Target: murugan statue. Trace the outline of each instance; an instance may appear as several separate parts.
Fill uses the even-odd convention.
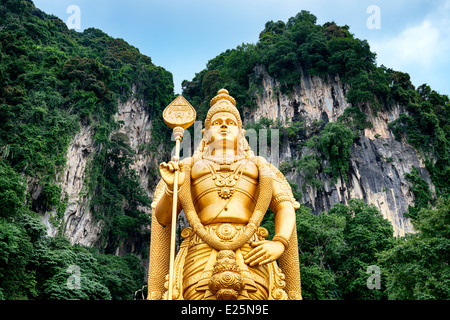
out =
[[[177,213],[183,211],[190,225],[181,231],[182,242],[174,262],[173,300],[301,300],[299,263],[295,211],[300,205],[294,199],[290,185],[279,170],[262,157],[255,156],[245,138],[241,118],[234,98],[230,96],[227,90],[223,89],[211,101],[211,107],[206,117],[201,143],[192,156],[179,162]],[[170,226],[172,222],[172,210],[175,162],[160,164],[161,179],[155,191],[152,208],[151,242],[148,293],[148,300],[167,299],[169,260]],[[269,207],[274,213],[275,234],[271,241],[267,240],[268,231],[260,225]]]

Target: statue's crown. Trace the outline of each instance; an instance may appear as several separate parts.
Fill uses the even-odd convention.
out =
[[[208,112],[205,121],[205,128],[209,128],[211,124],[211,120],[214,115],[219,112],[228,112],[234,115],[238,122],[238,127],[242,129],[242,121],[238,110],[236,107],[236,102],[234,98],[230,96],[228,91],[225,89],[221,89],[215,97],[211,100],[210,105],[211,107]]]

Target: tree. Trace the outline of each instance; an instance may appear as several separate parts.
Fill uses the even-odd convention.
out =
[[[0,219],[10,219],[12,218],[25,209],[25,194],[26,188],[23,179],[6,163],[0,159]]]
[[[29,267],[29,263],[33,256],[33,244],[30,238],[24,229],[20,226],[0,219],[0,298],[8,300],[23,300],[35,298],[37,294],[36,287],[37,283],[35,273],[33,269]]]
[[[319,75],[323,76],[327,74],[328,65],[327,60],[329,55],[329,51],[327,43],[327,39],[325,35],[321,32],[313,32],[306,38],[306,42],[299,46],[298,51],[299,58],[303,66],[307,69],[309,74],[315,75]]]
[[[386,299],[386,275],[382,273],[380,280],[381,287],[377,290],[368,287],[368,280],[371,274],[367,272],[369,266],[383,268],[378,255],[392,248],[393,232],[392,226],[373,205],[368,205],[359,199],[351,199],[347,205],[335,204],[328,212],[317,215],[312,215],[307,207],[302,206],[297,212],[297,228],[301,268],[302,286],[302,293],[305,299],[316,300],[342,299],[347,300],[371,300]]]
[[[371,289],[367,285],[367,281],[370,275],[367,272],[369,266],[376,266],[381,269],[378,257],[379,254],[392,247],[393,232],[393,228],[390,222],[383,218],[381,214],[375,206],[366,204],[361,199],[351,199],[348,205],[336,204],[329,212],[329,214],[335,214],[346,219],[346,223],[343,235],[343,240],[345,244],[345,249],[337,263],[336,272],[339,276],[337,280],[337,284],[342,291],[342,295],[343,299],[348,300],[360,299],[369,300],[385,299],[386,295],[384,290],[386,283],[384,274],[380,281],[382,287],[378,290]]]
[[[344,250],[344,244],[343,233],[346,223],[345,218],[335,215],[329,215],[325,213],[319,214],[318,216],[311,214],[309,208],[302,206],[297,212],[297,230],[299,246],[300,267],[302,283],[302,294],[304,299],[309,300],[324,300],[337,299],[341,298],[341,291],[337,283],[337,275],[335,272],[336,262],[339,261]]]
[[[418,220],[413,220],[414,227],[419,231],[397,240],[396,245],[382,254],[381,259],[388,277],[387,291],[389,299],[410,300],[450,300],[450,268],[449,264],[450,250],[450,203],[448,199],[441,199],[434,210],[425,208],[420,211]]]
[[[319,140],[319,148],[329,162],[331,167],[335,182],[340,175],[346,181],[349,167],[350,149],[354,139],[354,134],[345,124],[338,122],[329,122],[321,132]]]

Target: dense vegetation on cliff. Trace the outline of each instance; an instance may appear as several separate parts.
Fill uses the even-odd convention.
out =
[[[123,40],[111,38],[100,30],[90,28],[81,33],[69,30],[60,19],[43,13],[28,0],[0,0],[0,299],[132,299],[134,292],[144,286],[142,262],[134,253],[121,257],[111,255],[122,240],[146,227],[150,219],[137,208],[149,205],[150,201],[140,186],[135,171],[129,168],[135,154],[121,135],[110,134],[120,125],[113,120],[119,100],[125,100],[132,95],[132,84],[137,85],[135,95],[144,100],[154,121],[152,133],[155,144],[169,140],[170,134],[160,116],[164,107],[174,98],[172,76]],[[281,133],[298,139],[315,152],[296,162],[309,176],[309,183],[321,186],[315,178],[317,171],[328,170],[334,178],[346,178],[350,146],[356,137],[353,133],[370,126],[365,113],[368,107],[376,111],[400,103],[409,110],[390,125],[398,139],[405,139],[421,152],[437,191],[434,198],[426,183],[414,169],[408,177],[416,203],[409,211],[418,233],[399,239],[392,238],[392,227],[376,208],[354,199],[348,206],[338,204],[326,214],[312,215],[304,205],[297,212],[304,299],[446,299],[450,298],[449,241],[449,122],[449,98],[434,92],[427,84],[414,89],[407,74],[376,66],[375,57],[366,42],[354,37],[347,26],[341,27],[332,22],[318,26],[315,15],[302,11],[287,22],[267,22],[257,44],[245,44],[225,52],[208,62],[206,69],[198,73],[194,79],[183,83],[183,95],[197,108],[199,120],[203,119],[209,106],[209,101],[221,87],[227,88],[237,100],[239,108],[254,108],[261,80],[254,73],[255,66],[262,66],[281,83],[280,92],[290,93],[302,72],[322,76],[337,75],[350,86],[346,97],[352,105],[338,122],[323,125],[314,137],[306,140],[301,122],[295,122]],[[95,249],[71,244],[65,236],[62,220],[67,200],[56,180],[65,164],[68,144],[81,126],[91,126],[95,132],[96,153],[89,167],[88,191],[91,196],[91,209],[104,224],[103,236]],[[60,235],[49,238],[38,214],[55,212],[52,224],[60,229]],[[367,284],[373,266],[381,268],[380,288],[370,289]],[[38,198],[33,198],[28,188],[31,179],[43,189]],[[268,121],[252,125],[256,127],[279,125]],[[322,159],[327,160],[331,167],[322,168]],[[265,226],[272,231],[273,226],[265,219]]]
[[[132,85],[136,86],[135,96],[144,100],[154,121],[155,130],[154,139],[155,144],[170,138],[170,133],[159,116],[164,108],[173,98],[173,79],[169,72],[152,64],[151,59],[121,39],[114,39],[96,29],[88,29],[81,33],[69,30],[63,21],[34,7],[32,1],[2,0],[0,4],[0,230],[0,298],[15,299],[49,298],[54,299],[71,298],[90,299],[129,299],[136,290],[142,287],[143,270],[137,258],[129,257],[123,259],[98,253],[113,252],[122,239],[149,226],[149,216],[138,210],[138,206],[149,206],[150,200],[140,186],[135,171],[128,167],[135,154],[120,135],[110,135],[118,126],[113,117],[116,112],[119,99],[126,100],[132,93]],[[62,220],[66,203],[65,195],[55,180],[65,166],[68,143],[82,126],[89,126],[94,130],[97,150],[90,167],[88,191],[92,196],[91,207],[96,217],[104,223],[102,242],[98,244],[98,252],[77,246],[73,247],[66,241],[58,237],[53,239],[46,238],[44,225],[39,221],[38,213],[57,212],[51,222],[64,235]],[[69,265],[79,265],[82,290],[68,291],[64,280],[71,274],[66,272]],[[26,188],[28,178],[36,181],[43,190],[35,200]]]

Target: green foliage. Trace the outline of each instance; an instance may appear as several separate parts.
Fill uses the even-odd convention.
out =
[[[340,175],[345,181],[347,178],[347,173],[349,168],[350,148],[354,140],[354,134],[347,126],[339,122],[330,122],[325,126],[320,135],[319,142],[319,148],[329,162],[335,182]]]
[[[372,290],[367,287],[367,280],[370,276],[367,272],[367,268],[372,265],[380,266],[377,255],[392,247],[393,232],[393,228],[390,222],[383,218],[381,214],[376,207],[372,205],[368,205],[361,200],[351,199],[347,207],[337,203],[328,213],[345,217],[346,221],[346,226],[344,232],[344,240],[346,245],[346,249],[339,262],[338,271],[345,273],[344,277],[339,278],[339,287],[343,289],[343,298],[347,300],[350,299],[386,299],[384,286],[386,283],[385,279],[382,275],[380,282],[382,286],[379,290]]]
[[[14,217],[18,212],[22,212],[25,208],[24,202],[25,200],[25,183],[18,173],[15,172],[8,164],[1,160],[0,161],[0,219],[10,219]]]
[[[312,215],[306,207],[297,211],[297,228],[301,266],[302,282],[302,290],[304,298],[310,300],[319,300],[342,299],[348,300],[363,299],[386,299],[385,286],[379,290],[370,290],[367,286],[367,280],[370,276],[367,272],[367,267],[373,265],[380,265],[378,254],[392,248],[393,230],[389,221],[385,220],[374,206],[365,204],[362,200],[351,199],[348,205],[337,204],[326,214]],[[384,276],[380,283],[385,284]]]
[[[306,138],[305,125],[303,121],[299,120],[298,121],[294,121],[289,124],[282,132],[286,131],[287,136],[290,142],[294,143],[295,144],[299,140],[305,139]]]
[[[337,284],[337,275],[331,265],[340,259],[344,246],[343,232],[345,225],[345,219],[336,215],[321,214],[317,216],[311,214],[307,207],[302,206],[297,212],[297,229],[299,244],[299,251],[301,264],[302,292],[303,298],[307,300],[328,300],[339,299],[341,294]]]
[[[295,162],[296,167],[299,172],[301,172],[304,178],[305,182],[302,186],[302,190],[305,191],[306,185],[310,185],[314,188],[322,188],[323,184],[317,177],[318,172],[321,168],[320,159],[317,154],[313,154],[309,155],[306,155],[301,158]]]
[[[367,121],[367,114],[363,113],[358,107],[349,107],[345,109],[343,114],[338,118],[338,121],[343,123],[345,124],[350,128],[359,132],[363,131],[366,128],[370,128],[374,126],[371,123]]]
[[[22,300],[36,297],[37,293],[36,288],[36,281],[35,270],[29,267],[27,262],[33,259],[33,245],[29,236],[21,225],[15,223],[7,222],[2,219],[0,222],[0,287],[4,299]]]
[[[43,223],[37,218],[25,214],[18,217],[13,223],[0,219],[0,291],[6,300],[48,299],[53,300],[128,300],[133,298],[134,292],[142,287],[144,272],[138,257],[133,255],[121,257],[96,253],[94,248],[88,248],[77,245],[72,246],[68,240],[62,237],[50,238],[46,236],[46,229]]]
[[[369,78],[369,73],[363,70],[363,71],[359,72],[355,77],[351,79],[351,86],[346,96],[348,102],[355,106],[361,103],[368,103],[373,105],[375,102],[375,97],[371,89],[373,85]]]
[[[351,199],[348,205],[337,204],[326,214],[312,215],[306,207],[297,210],[297,227],[301,268],[303,298],[310,300],[322,300],[339,299],[348,300],[363,299],[376,300],[380,299],[401,300],[448,300],[450,296],[450,270],[449,265],[450,249],[450,202],[442,197],[437,203],[435,208],[422,208],[413,223],[418,232],[394,239],[392,226],[373,205],[367,205],[361,200]],[[368,289],[367,281],[371,274],[367,272],[369,266],[377,266],[380,270],[380,289]]]
[[[411,190],[414,195],[414,207],[409,206],[408,211],[405,215],[414,219],[418,218],[419,211],[423,208],[427,208],[434,203],[432,195],[427,182],[421,177],[419,172],[417,168],[413,167],[410,173],[406,173],[405,177],[412,185]]]
[[[34,213],[57,212],[49,220],[52,225],[61,229],[67,200],[55,178],[64,170],[69,143],[82,126],[88,126],[94,130],[96,147],[87,171],[89,190],[96,216],[104,222],[104,247],[108,239],[108,250],[112,252],[124,238],[140,233],[149,224],[149,217],[137,208],[149,205],[150,201],[139,183],[137,173],[129,167],[135,156],[122,135],[112,134],[119,126],[114,120],[119,101],[124,101],[133,96],[142,100],[152,118],[152,145],[167,147],[171,132],[159,115],[173,98],[173,79],[170,73],[152,63],[151,59],[121,39],[114,39],[97,29],[89,28],[81,33],[68,29],[64,22],[35,8],[31,0],[2,0],[0,4],[1,25],[0,32],[0,250],[2,254],[0,270],[0,298],[12,299],[129,299],[134,291],[142,287],[143,276],[138,266],[138,259],[103,256],[86,248],[75,246],[60,238],[45,238],[45,227],[29,215]],[[72,265],[80,266],[81,273],[81,289],[73,290],[67,287],[67,268]],[[40,194],[31,196],[25,187],[28,176],[39,181]],[[102,276],[107,273],[107,282]]]
[[[435,209],[421,209],[418,220],[413,221],[415,227],[418,232],[397,240],[396,245],[391,249],[382,254],[382,261],[388,276],[387,292],[390,299],[407,300],[448,300],[450,296],[450,269],[449,264],[450,250],[450,234],[449,230],[450,222],[450,204],[448,199],[441,199],[437,204]]]

